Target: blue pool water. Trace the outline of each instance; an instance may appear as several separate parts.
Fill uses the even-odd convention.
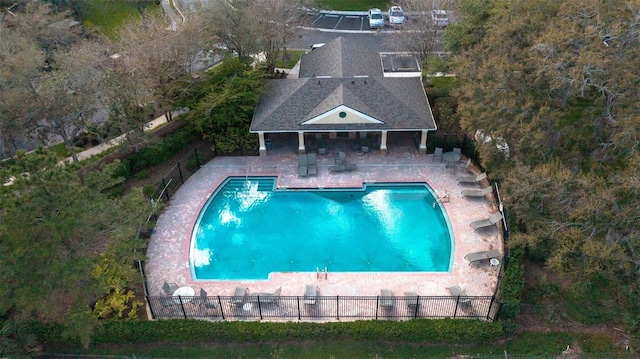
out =
[[[336,190],[274,190],[275,178],[244,178],[230,178],[221,185],[204,207],[193,231],[190,255],[192,273],[196,279],[211,280],[267,279],[270,272],[315,272],[317,268],[327,268],[329,272],[442,272],[450,270],[453,239],[443,210],[426,184],[367,185],[360,189]]]

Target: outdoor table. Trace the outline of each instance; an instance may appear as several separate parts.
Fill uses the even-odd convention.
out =
[[[195,295],[195,290],[192,288],[188,286],[184,286],[179,288],[173,292],[174,301],[178,304],[185,303],[187,303],[191,301]]]
[[[452,152],[446,152],[442,154],[443,159],[447,162],[457,162],[459,161],[461,157],[459,153],[451,151]]]

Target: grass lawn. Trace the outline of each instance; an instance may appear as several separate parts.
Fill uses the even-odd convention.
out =
[[[290,69],[294,67],[300,59],[302,55],[305,51],[301,50],[286,50],[286,56],[281,56],[276,62],[276,68],[285,68]]]
[[[319,8],[323,9],[349,11],[347,10],[356,11],[365,11],[372,8],[378,8],[384,11],[388,8],[391,2],[383,0],[318,0],[316,3]]]
[[[458,355],[496,355],[496,358],[504,358],[504,353],[541,357],[558,355],[569,346],[574,349],[579,346],[583,353],[598,355],[616,355],[616,357],[626,357],[627,352],[615,346],[610,338],[598,335],[587,335],[572,333],[524,333],[504,343],[477,345],[432,345],[421,343],[397,343],[346,341],[324,341],[277,343],[228,343],[222,344],[186,343],[137,345],[97,348],[84,351],[77,351],[73,353],[94,354],[125,355],[171,358],[300,358],[311,359],[342,358],[425,358],[443,358]]]
[[[139,17],[140,13],[137,7],[134,3],[129,0],[110,0],[106,1],[88,1],[84,2],[83,11],[84,25],[88,28],[99,28],[106,36],[111,37],[114,35],[118,27],[128,19],[132,17]],[[156,5],[149,5],[149,7],[156,7]]]

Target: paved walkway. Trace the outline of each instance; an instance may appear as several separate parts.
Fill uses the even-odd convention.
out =
[[[470,296],[493,295],[497,283],[498,267],[493,267],[486,262],[470,266],[463,256],[471,252],[493,249],[503,250],[500,232],[494,227],[474,232],[469,225],[472,221],[487,217],[497,209],[489,198],[473,199],[463,198],[460,193],[463,188],[455,179],[458,175],[439,162],[432,162],[432,155],[419,155],[411,140],[401,143],[390,136],[388,156],[372,153],[350,152],[348,140],[330,140],[331,147],[326,155],[318,155],[318,176],[305,178],[297,176],[297,159],[296,142],[290,143],[273,140],[273,148],[266,157],[217,157],[203,167],[182,186],[160,216],[147,251],[148,259],[145,270],[151,295],[162,295],[161,287],[165,280],[196,289],[203,288],[211,295],[233,295],[235,286],[248,287],[251,292],[271,292],[282,287],[282,296],[303,295],[306,284],[317,284],[321,295],[378,295],[381,288],[392,289],[397,296],[407,291],[413,291],[420,295],[450,295],[445,288],[459,284]],[[297,188],[361,187],[363,183],[388,182],[426,182],[438,193],[449,192],[451,200],[442,204],[450,220],[455,240],[451,272],[439,273],[334,273],[329,269],[328,279],[316,279],[316,272],[292,273],[272,273],[267,280],[215,281],[194,280],[191,275],[189,260],[192,230],[201,210],[214,191],[229,176],[277,176],[277,186]],[[358,168],[355,172],[330,173],[329,169],[338,151],[347,151],[347,159],[357,164]]]

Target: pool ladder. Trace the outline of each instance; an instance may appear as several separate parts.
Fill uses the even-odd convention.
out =
[[[324,269],[322,272],[318,266],[316,269],[317,279],[321,279],[323,273],[324,275],[324,279],[328,279],[328,271],[327,267],[324,267]]]

